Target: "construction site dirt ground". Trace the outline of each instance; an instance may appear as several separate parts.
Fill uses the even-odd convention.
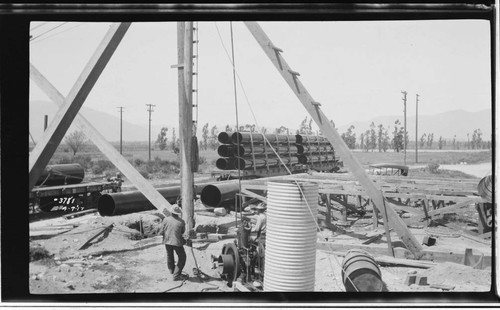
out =
[[[183,272],[190,277],[184,281],[174,281],[166,268],[166,253],[157,229],[163,217],[159,211],[146,211],[122,216],[102,217],[96,213],[71,219],[57,218],[30,223],[30,253],[43,253],[42,258],[32,261],[29,266],[30,276],[29,285],[31,294],[128,293],[149,292],[153,293],[200,292],[234,292],[234,287],[228,287],[212,267],[211,256],[219,256],[224,244],[233,242],[233,237],[214,242],[193,242],[193,252],[186,246],[187,261]],[[429,268],[421,268],[380,264],[381,277],[388,292],[442,292],[443,288],[433,288],[432,285],[443,285],[453,292],[486,292],[491,290],[492,280],[492,266],[480,269],[453,262],[437,262]],[[318,233],[318,240],[327,246],[316,251],[315,292],[345,292],[341,274],[342,254],[338,249],[354,247],[378,232],[383,232],[383,224],[374,231],[371,215],[367,215],[341,233],[325,229]],[[468,247],[474,253],[492,257],[491,241],[479,242],[467,238],[444,226],[422,227],[409,229],[418,241],[429,235],[436,238],[436,244],[428,247],[423,245],[425,250],[463,254]],[[196,230],[218,234],[222,237],[236,234],[235,217],[233,212],[224,216],[208,216],[195,212]],[[404,284],[407,276],[415,273],[427,277],[428,285]],[[94,240],[85,248],[78,250],[89,238],[110,224],[114,224],[113,228]],[[473,207],[464,216],[471,217],[469,222],[456,222],[464,228],[470,229],[470,221],[474,223],[475,212]],[[386,241],[383,237],[370,246],[388,249]],[[391,237],[395,249],[402,244],[393,231]],[[195,259],[203,275],[195,275]],[[140,226],[146,238],[141,239]],[[204,208],[197,203],[197,212]]]

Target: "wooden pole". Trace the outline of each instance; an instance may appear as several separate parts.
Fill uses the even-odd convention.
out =
[[[365,189],[372,200],[376,208],[383,211],[384,205],[384,198],[381,191],[370,179],[361,165],[353,155],[333,125],[322,111],[319,103],[315,101],[304,86],[299,79],[299,73],[292,70],[285,60],[281,55],[281,50],[273,44],[257,22],[244,22],[246,26],[252,34],[263,50],[308,112],[322,132],[338,153],[357,180]],[[417,259],[423,256],[422,247],[395,211],[388,205],[387,210],[388,221],[391,227],[395,230],[402,241]]]
[[[119,109],[120,115],[120,154],[122,154],[122,118],[123,110],[123,106],[121,106],[119,107],[120,111]]]
[[[404,138],[403,136],[404,142],[404,164],[406,165],[407,146],[406,138],[407,136],[406,117],[406,109],[407,93],[406,91],[402,91],[400,92],[404,95],[403,99],[404,105]]]
[[[177,32],[178,40],[178,56],[179,104],[179,124],[181,179],[181,193],[183,213],[183,218],[186,223],[186,235],[188,236],[194,228],[194,200],[194,192],[193,188],[194,184],[194,178],[192,170],[192,153],[191,149],[193,130],[192,82],[193,70],[193,22],[178,22]]]
[[[415,138],[416,136],[415,155],[415,163],[418,163],[418,108],[419,98],[419,94],[416,94],[416,125],[415,130],[416,128],[416,133]]]
[[[102,40],[95,52],[83,70],[77,81],[69,93],[63,106],[59,109],[51,123],[40,140],[35,146],[30,155],[29,162],[29,184],[28,191],[31,191],[33,187],[60,143],[91,90],[127,31],[131,23],[121,23],[118,25],[113,25]]]
[[[149,127],[148,144],[148,161],[151,161],[151,114],[154,110],[151,108],[156,106],[151,104],[145,104],[148,106],[149,118]]]

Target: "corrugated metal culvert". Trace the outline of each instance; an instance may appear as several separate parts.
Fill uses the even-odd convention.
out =
[[[318,209],[318,184],[288,181],[275,181],[268,183],[266,249],[264,281],[264,291],[314,291],[317,233],[316,221]],[[304,194],[299,190],[299,185]]]

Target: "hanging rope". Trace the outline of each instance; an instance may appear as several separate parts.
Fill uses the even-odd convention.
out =
[[[217,23],[215,23],[216,28],[222,45],[225,51],[227,56],[233,67],[233,78],[237,75],[239,83],[244,95],[245,99],[255,123],[256,127],[263,137],[266,144],[268,144],[272,151],[277,157],[281,163],[285,168],[289,175],[293,176],[292,172],[288,168],[282,159],[273,146],[265,136],[263,129],[259,125],[251,104],[245,91],[243,84],[234,64],[234,54],[231,58],[223,42]],[[327,241],[326,237],[324,236],[308,202],[305,200],[306,205],[308,208],[310,213],[313,218],[316,225],[317,230],[320,234],[323,240]],[[336,255],[333,255],[335,260],[337,264],[345,273],[346,277],[357,291],[360,291],[346,272],[338,260]],[[295,179],[290,180],[295,182],[302,196],[306,197],[303,191],[299,184],[299,180]],[[328,256],[329,260],[328,260],[333,273],[333,266],[331,263],[330,256]],[[232,31],[232,26],[231,29],[231,43],[233,46]],[[236,111],[236,116],[238,121],[238,115]],[[241,180],[240,182],[240,192],[241,190]],[[334,248],[331,248],[332,253]],[[236,89],[235,92],[236,95]]]

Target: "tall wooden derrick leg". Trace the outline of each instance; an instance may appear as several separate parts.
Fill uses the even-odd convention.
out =
[[[386,222],[395,230],[402,241],[417,259],[423,256],[423,249],[420,244],[408,229],[406,225],[390,205],[385,206],[385,200],[381,191],[371,180],[367,175],[364,169],[351,152],[333,125],[320,108],[321,104],[316,101],[309,93],[299,78],[300,74],[292,69],[281,55],[282,50],[275,46],[257,22],[245,22],[246,26],[259,44],[267,56],[295,94],[315,122],[319,127],[321,131],[331,144],[360,184],[364,187],[375,206],[379,211],[384,210],[387,217]]]

